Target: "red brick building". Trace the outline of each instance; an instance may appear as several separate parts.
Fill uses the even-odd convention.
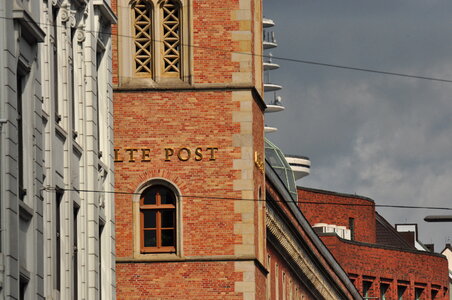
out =
[[[116,253],[117,299],[287,299],[289,293],[310,299],[358,299],[356,290],[305,221],[304,226],[292,216],[291,230],[305,228],[293,236],[300,241],[309,232],[305,246],[292,259],[299,259],[296,270],[292,267],[284,247],[275,235],[271,248],[267,249],[267,232],[269,228],[269,214],[265,200],[267,184],[265,179],[264,130],[263,113],[266,107],[262,95],[262,9],[260,0],[195,1],[191,0],[115,0],[112,5],[118,17],[118,24],[113,31],[115,163]],[[272,269],[271,257],[278,262],[278,272]],[[298,211],[292,202],[291,214]],[[279,229],[287,232],[287,224]]]
[[[448,267],[446,258],[439,254],[418,250],[400,234],[380,215],[376,213],[374,201],[365,197],[300,187],[298,189],[299,205],[306,218],[318,233],[320,237],[364,297],[383,299],[449,299],[448,282]]]
[[[243,299],[259,292],[254,288],[257,281],[265,281],[263,240],[264,236],[263,208],[252,201],[234,201],[230,199],[255,199],[264,186],[264,174],[253,164],[254,156],[263,157],[263,112],[265,105],[262,99],[261,26],[261,2],[256,0],[197,1],[187,0],[136,0],[116,0],[114,6],[118,16],[114,83],[116,190],[125,193],[116,197],[117,259],[117,299]]]
[[[280,150],[266,140],[266,205],[267,249],[267,267],[268,271],[266,288],[267,292],[267,299],[307,299],[311,300],[324,299],[362,299],[347,275],[315,233],[299,209],[295,192],[295,185],[290,185],[291,169]],[[276,153],[280,159],[275,158]]]

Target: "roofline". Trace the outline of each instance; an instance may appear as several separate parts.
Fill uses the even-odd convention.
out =
[[[340,237],[335,233],[320,233],[321,236],[336,236],[341,242],[349,244],[353,244],[359,246],[365,246],[370,248],[374,248],[390,250],[396,251],[405,252],[422,255],[433,256],[445,259],[447,260],[446,256],[442,254],[434,252],[423,251],[415,249],[411,249],[401,248],[393,246],[380,244],[375,244],[356,241],[348,240],[344,239]]]
[[[281,181],[279,177],[269,163],[266,160],[265,174],[286,203],[296,219],[311,240],[314,245],[319,251],[320,253],[328,263],[334,272],[339,278],[353,297],[358,300],[362,298],[358,291],[349,278],[347,274],[344,270],[338,263],[323,242],[319,238],[301,212],[299,208],[291,197],[290,193],[286,187]]]
[[[444,251],[449,250],[452,252],[452,246],[449,246],[448,248],[447,244],[440,253],[442,254]]]
[[[331,191],[319,189],[306,187],[301,186],[297,186],[297,190],[299,189],[321,194],[332,195],[336,196],[343,197],[358,199],[368,201],[375,204],[375,201],[372,199],[368,197],[362,196],[360,195],[343,193]]]

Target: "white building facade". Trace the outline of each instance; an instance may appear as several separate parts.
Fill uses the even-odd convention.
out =
[[[107,0],[0,0],[0,194],[0,299],[113,299],[115,295],[115,265],[113,174],[111,59],[111,24],[117,22]]]

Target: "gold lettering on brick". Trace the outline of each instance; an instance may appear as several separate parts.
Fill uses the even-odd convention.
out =
[[[201,161],[203,157],[202,153],[202,149],[203,148],[199,147],[195,149],[195,160],[197,161]]]
[[[183,162],[192,160],[195,161],[204,161],[202,160],[216,161],[217,158],[216,155],[219,149],[218,147],[206,147],[208,148],[198,147],[192,148],[188,147],[174,148],[168,147],[164,149],[164,161],[171,161],[173,156],[177,157],[178,160]],[[153,155],[150,148],[114,148],[114,161],[117,162],[149,162],[153,159]]]
[[[123,162],[123,159],[119,157],[119,153],[120,149],[116,149],[115,147],[114,152],[114,162]]]
[[[165,148],[165,161],[169,161],[171,160],[170,158],[174,153],[174,149],[172,148]]]
[[[150,149],[148,148],[143,148],[142,150],[141,148],[142,154],[142,156],[141,161],[144,162],[149,162],[151,161],[150,154]]]
[[[135,152],[139,151],[137,150],[139,149],[130,148],[126,148],[125,151],[129,153],[129,162],[135,162],[134,153]]]
[[[182,148],[178,151],[177,155],[179,159],[179,160],[184,161],[185,161],[189,160],[191,156],[191,152],[188,148],[184,147]],[[185,152],[186,154],[187,155],[183,155],[182,152]]]
[[[207,150],[210,150],[210,159],[208,160],[213,161],[217,160],[216,159],[215,155],[215,151],[218,151],[218,148],[216,147],[208,147]]]

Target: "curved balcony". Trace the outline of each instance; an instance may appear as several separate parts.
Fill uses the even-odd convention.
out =
[[[269,28],[275,26],[275,24],[273,20],[269,19],[264,17],[263,20],[263,27],[265,28]]]
[[[302,178],[310,174],[310,171],[311,163],[308,157],[300,156],[289,155],[285,157],[287,161],[291,167],[294,174],[295,180],[301,179]]]
[[[265,113],[279,112],[285,109],[285,107],[280,105],[278,105],[268,104],[266,110],[265,108]]]
[[[279,68],[280,66],[278,64],[270,62],[263,62],[264,71],[274,70]]]
[[[277,84],[268,83],[264,83],[264,92],[266,92],[277,91],[282,89],[282,86]]]
[[[265,50],[277,47],[277,43],[272,41],[263,41],[263,47]]]
[[[264,126],[264,133],[272,133],[277,131],[278,129],[275,127]]]

